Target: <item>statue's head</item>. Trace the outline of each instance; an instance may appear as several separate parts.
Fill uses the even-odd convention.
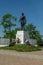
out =
[[[24,13],[22,13],[22,16],[24,16]]]

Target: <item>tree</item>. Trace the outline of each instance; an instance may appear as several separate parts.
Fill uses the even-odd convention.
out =
[[[36,39],[39,44],[41,41],[41,36],[39,32],[36,28],[37,27],[32,24],[28,24],[27,26],[26,24],[26,31],[27,29],[29,33],[29,37],[32,39]]]
[[[11,35],[11,38],[14,38],[15,39],[16,38],[16,35],[15,35],[16,33],[15,33],[15,30],[11,30],[10,32],[8,30],[4,36],[4,38],[10,38]],[[9,34],[9,33],[11,33]]]
[[[12,26],[16,26],[17,25],[11,22],[14,20],[16,21],[16,17],[11,15],[12,14],[7,13],[9,14],[5,14],[2,18],[1,25],[2,25],[4,29],[4,33],[9,35],[10,41],[11,44],[11,38],[12,40],[11,35],[11,30]]]
[[[12,36],[10,37],[15,39],[16,38],[16,34],[18,30],[22,30],[19,28],[15,28],[15,29],[10,31],[10,32],[9,31],[5,33],[7,34],[4,35],[4,38],[10,38],[8,37],[11,35]],[[9,33],[11,34],[9,35]]]

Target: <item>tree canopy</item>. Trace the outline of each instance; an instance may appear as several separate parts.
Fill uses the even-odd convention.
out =
[[[5,32],[4,37],[6,37],[10,38],[10,44],[11,42],[13,32],[11,30],[12,26],[16,26],[16,25],[13,21],[13,20],[16,21],[16,17],[11,15],[12,14],[7,13],[9,14],[6,14],[2,17],[1,24],[2,25],[4,29],[4,34]]]
[[[29,37],[32,39],[36,39],[38,43],[39,42],[40,44],[41,40],[41,37],[40,32],[35,28],[37,27],[32,24],[28,24],[27,26],[26,24],[26,29],[29,33]]]

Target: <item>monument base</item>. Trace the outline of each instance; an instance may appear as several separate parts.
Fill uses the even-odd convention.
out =
[[[25,40],[29,40],[29,36],[28,31],[17,31],[16,38],[17,42],[15,43],[24,44],[25,42]]]

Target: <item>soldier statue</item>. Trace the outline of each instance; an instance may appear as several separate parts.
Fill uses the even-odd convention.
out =
[[[26,20],[26,16],[25,18],[24,13],[22,13],[22,16],[20,18],[21,29],[24,30],[25,28]]]

